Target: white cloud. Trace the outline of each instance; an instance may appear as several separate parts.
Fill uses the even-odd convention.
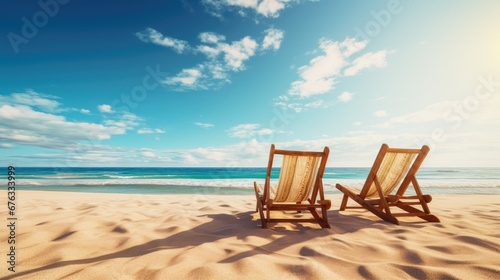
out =
[[[106,119],[101,123],[97,123],[67,120],[64,116],[58,113],[72,111],[78,111],[84,113],[90,112],[84,109],[75,109],[61,108],[61,104],[52,102],[52,98],[57,100],[57,97],[49,95],[42,95],[31,91],[26,94],[34,97],[32,101],[27,100],[27,95],[12,94],[11,96],[0,96],[0,146],[5,147],[14,147],[14,145],[21,145],[48,148],[65,151],[78,150],[83,146],[91,149],[98,144],[99,141],[109,139],[114,135],[124,134],[129,130],[138,125],[142,120],[134,114],[126,112],[116,112],[112,115],[106,115]],[[103,104],[97,107],[103,112],[113,112],[110,105]],[[55,112],[44,112],[41,110],[52,110]]]
[[[305,107],[312,108],[319,108],[325,106],[323,100],[318,100],[308,103],[304,104]]]
[[[206,64],[206,68],[209,73],[210,76],[214,81],[229,82],[229,76],[227,68],[220,64],[216,62],[211,62]],[[207,81],[207,85],[211,85],[211,83]]]
[[[165,78],[164,83],[168,85],[180,85],[181,87],[190,88],[196,88],[201,86],[198,82],[201,77],[202,77],[202,72],[200,71],[204,68],[202,67],[198,68],[200,69],[193,68],[189,69],[183,69],[179,74],[174,77]]]
[[[351,38],[347,38],[341,42],[333,41],[323,38],[319,41],[319,48],[323,54],[317,56],[310,60],[309,64],[303,66],[298,68],[300,79],[292,83],[288,94],[306,98],[314,95],[325,94],[333,89],[339,78],[343,76],[341,72],[344,67],[351,66],[344,71],[344,75],[351,76],[356,74],[363,69],[373,67],[383,67],[387,65],[386,60],[386,51],[381,51],[374,53],[368,53],[355,59],[352,64],[348,60],[349,57],[365,48],[367,41],[357,41]]]
[[[243,38],[229,43],[225,41],[225,36],[212,32],[204,32],[199,34],[199,38],[202,43],[192,50],[194,54],[203,54],[208,59],[194,67],[184,69],[176,75],[165,79],[163,83],[168,85],[177,86],[179,90],[188,89],[207,89],[221,86],[222,84],[230,82],[229,77],[231,72],[238,72],[246,69],[245,63],[251,58],[256,55],[256,52],[259,48],[257,41],[249,36]],[[279,49],[281,41],[283,38],[283,31],[276,29],[267,29],[261,50],[265,51],[271,49],[275,50]]]
[[[103,121],[104,124],[111,127],[116,127],[121,128],[125,130],[131,130],[138,126],[142,120],[141,118],[136,115],[132,113],[126,112],[120,112],[113,116],[113,119],[107,119]]]
[[[340,95],[338,96],[338,100],[345,103],[351,101],[353,96],[353,93],[350,93],[346,91],[344,92]]]
[[[217,48],[205,45],[199,45],[196,50],[201,53],[205,55],[209,58],[216,58],[219,54],[221,50]]]
[[[392,118],[381,124],[377,125],[377,127],[391,127],[397,125],[402,125],[419,123],[432,122],[439,120],[444,120],[446,116],[446,112],[453,108],[453,102],[449,101],[445,101],[430,105],[420,110],[400,116]]]
[[[144,31],[138,32],[135,35],[142,41],[147,43],[151,43],[162,46],[169,47],[175,50],[176,52],[181,53],[189,48],[189,44],[185,41],[165,36],[156,30],[152,28],[146,28]]]
[[[37,107],[42,110],[52,112],[61,110],[59,109],[60,103],[53,99],[57,99],[57,97],[50,95],[36,92],[32,90],[28,90],[24,93],[13,93],[9,96],[0,96],[0,104],[15,104],[26,105],[34,107]]]
[[[103,105],[98,105],[98,110],[103,113],[113,113],[113,111],[110,105],[106,104],[101,104]]]
[[[210,128],[214,126],[214,124],[206,123],[199,122],[195,122],[194,124],[201,127],[206,128]]]
[[[145,150],[141,152],[141,156],[142,155],[149,158],[154,158],[158,156],[153,152],[149,150]]]
[[[380,68],[387,66],[386,57],[387,51],[380,51],[375,53],[367,53],[357,58],[352,62],[352,66],[348,68],[344,71],[344,76],[352,76],[358,74],[361,70],[375,67]]]
[[[340,44],[343,54],[345,57],[349,57],[353,54],[360,51],[365,48],[368,42],[369,41],[356,41],[356,39],[352,38],[347,38],[342,42]]]
[[[202,147],[175,152],[178,155],[170,155],[174,160],[182,162],[180,165],[222,166],[262,166],[267,163],[270,143],[259,142],[254,139],[248,141],[244,141],[231,145],[219,147]]]
[[[228,5],[244,7],[247,8],[251,7],[255,7],[257,5],[258,1],[259,0],[225,0],[225,1]]]
[[[301,79],[292,83],[289,94],[294,95],[298,95],[301,97],[308,97],[313,95],[326,93],[332,89],[337,75],[339,74],[340,70],[346,63],[339,44],[338,42],[333,42],[325,39],[321,39],[319,47],[325,53],[310,60],[308,65],[303,66],[298,69]]]
[[[44,112],[55,113],[67,112],[69,111],[78,112],[89,115],[90,111],[85,109],[70,108],[61,106],[62,104],[58,101],[60,98],[56,96],[48,94],[40,93],[29,89],[25,92],[19,93],[13,93],[9,95],[0,95],[0,106],[5,104],[12,105],[26,105],[30,107]]]
[[[112,135],[125,134],[125,128],[111,125],[106,125],[84,122],[74,122],[66,120],[63,116],[60,116],[42,112],[34,111],[31,107],[23,105],[4,105],[0,107],[0,142],[15,143],[23,145],[61,149],[69,149],[81,141],[89,141],[110,139]]]
[[[303,111],[310,109],[323,108],[327,108],[334,104],[333,102],[326,102],[321,99],[317,99],[313,101],[306,99],[292,100],[289,95],[280,95],[276,100],[274,106],[280,107],[286,111],[291,110],[296,113],[300,113]]]
[[[254,139],[241,141],[235,144],[215,147],[201,147],[171,150],[160,150],[145,148],[117,147],[95,144],[81,144],[78,149],[47,153],[37,153],[15,158],[19,164],[32,163],[63,164],[71,166],[236,166],[266,166],[268,159],[270,142],[261,142]],[[419,147],[423,144],[432,144],[425,141],[429,136],[428,131],[417,133],[412,129],[407,131],[397,130],[377,130],[361,130],[353,131],[334,137],[323,136],[306,139],[297,139],[284,142],[273,141],[277,148],[299,150],[322,150],[324,146],[328,146],[335,151],[335,162],[329,162],[328,166],[359,166],[370,167],[382,143],[387,143],[392,147]],[[493,132],[488,134],[452,131],[448,131],[446,143],[441,143],[431,148],[431,153],[424,166],[459,166],[464,164],[464,153],[457,155],[456,150],[469,151],[466,156],[468,160],[465,164],[472,166],[498,166],[498,153],[491,152],[498,150],[500,136],[498,132]],[[333,191],[335,182],[325,181],[328,187]]]
[[[388,116],[387,112],[383,110],[378,110],[380,111],[375,111],[373,114],[374,116],[379,117],[386,117]]]
[[[259,4],[257,8],[257,12],[262,15],[266,17],[278,17],[279,15],[279,11],[280,11],[285,8],[285,3],[289,2],[287,1],[289,0],[264,0],[259,3]]]
[[[143,129],[138,129],[137,132],[139,134],[163,134],[167,132],[161,129],[142,128]]]
[[[264,37],[262,45],[262,49],[265,50],[271,48],[275,50],[279,49],[284,36],[284,32],[283,31],[278,29],[271,28],[264,31],[266,32],[266,36]]]
[[[304,1],[296,0],[203,0],[202,3],[207,7],[207,11],[213,15],[218,17],[222,17],[223,13],[227,10],[237,10],[238,14],[245,16],[247,10],[253,11],[259,15],[270,18],[275,18],[279,17],[280,12],[286,8]],[[318,0],[308,0],[312,2]]]
[[[228,133],[230,137],[241,138],[247,138],[252,137],[258,135],[268,135],[273,134],[272,130],[268,128],[263,128],[258,124],[240,124],[227,130]]]
[[[222,45],[221,49],[224,54],[224,60],[226,63],[228,68],[233,71],[239,71],[245,69],[244,62],[245,61],[255,54],[255,51],[258,46],[256,41],[247,36],[242,39],[242,40],[234,42],[231,44],[226,44]]]
[[[217,43],[225,40],[225,36],[216,33],[210,32],[204,32],[199,34],[199,38],[202,43],[204,43],[217,44]]]
[[[127,128],[127,124],[124,122],[113,120],[105,120],[104,122],[106,125],[118,127],[126,129]]]

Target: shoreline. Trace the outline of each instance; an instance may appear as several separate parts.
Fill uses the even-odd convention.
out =
[[[410,279],[414,278],[491,279],[500,274],[500,261],[497,256],[500,249],[500,201],[498,195],[433,195],[430,210],[441,219],[442,223],[428,223],[415,218],[404,218],[399,226],[382,221],[370,213],[362,210],[338,211],[341,194],[330,195],[332,207],[328,212],[331,229],[320,229],[318,225],[291,223],[271,224],[270,229],[261,229],[253,195],[157,194],[108,194],[17,190],[16,202],[16,272],[7,271],[5,260],[1,259],[0,279],[54,279],[67,277],[81,279],[158,279],[187,277],[193,279],[226,279],[233,276],[239,279],[278,278],[301,279]],[[0,240],[0,256],[8,258],[7,237],[3,235]],[[8,212],[6,207],[0,211],[1,219],[6,221]],[[0,192],[0,201],[7,201],[7,192]]]
[[[143,194],[158,195],[167,194],[175,195],[179,194],[204,195],[254,195],[253,187],[232,186],[174,185],[160,185],[132,184],[122,185],[118,184],[90,185],[69,185],[47,186],[29,186],[18,184],[15,188],[21,191],[54,192],[84,193],[107,194],[134,194],[138,195]],[[447,195],[500,195],[500,186],[496,187],[471,187],[464,186],[460,187],[422,187],[424,193],[434,196]],[[333,196],[341,194],[332,184],[325,184],[325,194],[329,196]],[[363,185],[361,184],[345,184],[349,186],[360,189]],[[253,186],[253,182],[250,182],[246,185]]]

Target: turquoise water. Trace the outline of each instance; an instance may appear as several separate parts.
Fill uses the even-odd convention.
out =
[[[105,193],[180,194],[253,194],[253,182],[263,183],[266,170],[265,168],[117,168],[94,168],[46,167],[16,167],[16,185],[19,190],[38,190]],[[417,175],[418,180],[425,193],[434,194],[500,194],[500,168],[421,168]],[[340,193],[335,187],[336,183],[361,188],[370,168],[327,168],[324,177],[324,184],[326,193]],[[275,171],[272,180],[276,180],[279,173]],[[7,169],[4,175],[7,179]]]

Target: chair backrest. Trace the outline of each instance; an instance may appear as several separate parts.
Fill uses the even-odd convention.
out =
[[[392,193],[398,187],[398,194],[402,195],[412,180],[429,151],[429,147],[425,145],[420,149],[408,149],[390,148],[385,144],[383,144],[376,159],[360,194],[361,197],[367,197],[369,198],[378,197],[379,195],[376,185],[376,179],[380,185],[382,194],[387,195]]]
[[[274,145],[271,145],[270,166],[268,166],[268,174],[272,169],[272,163],[275,155],[283,155],[281,167],[278,182],[274,194],[271,194],[271,198],[276,202],[303,202],[309,199],[314,201],[319,191],[322,198],[323,196],[322,178],[329,152],[329,148],[325,147],[323,152],[312,152],[302,151],[280,150],[274,149]]]

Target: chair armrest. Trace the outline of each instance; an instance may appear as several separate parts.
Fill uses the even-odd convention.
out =
[[[327,210],[331,208],[331,200],[318,200],[317,202],[322,205],[325,205]]]

